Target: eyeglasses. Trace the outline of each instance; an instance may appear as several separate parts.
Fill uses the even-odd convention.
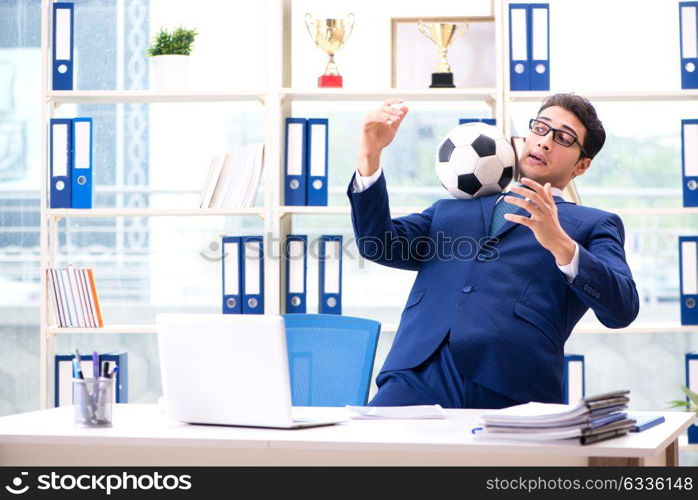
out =
[[[541,136],[546,136],[551,131],[553,131],[553,141],[565,147],[572,147],[576,142],[579,146],[582,153],[586,156],[588,156],[586,152],[585,152],[581,143],[575,136],[568,132],[548,126],[548,124],[536,119],[531,119],[529,123],[529,129],[535,134]]]

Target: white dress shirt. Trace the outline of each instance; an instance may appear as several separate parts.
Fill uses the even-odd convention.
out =
[[[382,172],[382,168],[380,165],[374,174],[365,177],[361,175],[357,168],[352,187],[352,190],[355,194],[361,192],[367,189],[377,181]],[[566,265],[558,266],[560,270],[565,276],[568,282],[572,282],[578,274],[579,248],[577,243],[575,241],[575,251],[571,262]],[[563,197],[563,192],[559,188],[551,186],[551,192],[553,196],[558,196]],[[498,202],[503,198],[500,196],[497,201]],[[521,185],[519,182],[514,185]]]

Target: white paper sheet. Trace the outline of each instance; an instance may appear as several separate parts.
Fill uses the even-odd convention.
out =
[[[446,414],[443,408],[438,405],[429,405],[407,406],[383,407],[347,406],[350,412],[350,419],[442,419],[446,418]]]

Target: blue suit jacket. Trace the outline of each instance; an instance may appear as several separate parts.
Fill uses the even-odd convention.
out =
[[[529,228],[507,221],[493,238],[488,237],[491,218],[499,194],[469,200],[441,199],[422,212],[391,219],[385,179],[382,173],[376,183],[361,193],[352,193],[353,177],[347,192],[352,206],[351,216],[359,252],[363,257],[383,265],[418,272],[402,313],[397,333],[381,372],[413,368],[427,359],[451,331],[451,351],[462,375],[483,386],[517,401],[562,402],[563,347],[574,326],[590,306],[605,327],[620,328],[629,325],[638,315],[639,302],[635,284],[625,258],[623,223],[617,215],[597,209],[577,205],[555,196],[560,225],[579,244],[579,270],[573,282],[569,283],[550,252],[541,246]],[[520,207],[516,213],[529,215]]]

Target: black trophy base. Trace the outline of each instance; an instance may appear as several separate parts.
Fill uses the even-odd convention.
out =
[[[453,73],[449,72],[447,73],[432,73],[432,82],[429,88],[455,88],[453,81]]]

